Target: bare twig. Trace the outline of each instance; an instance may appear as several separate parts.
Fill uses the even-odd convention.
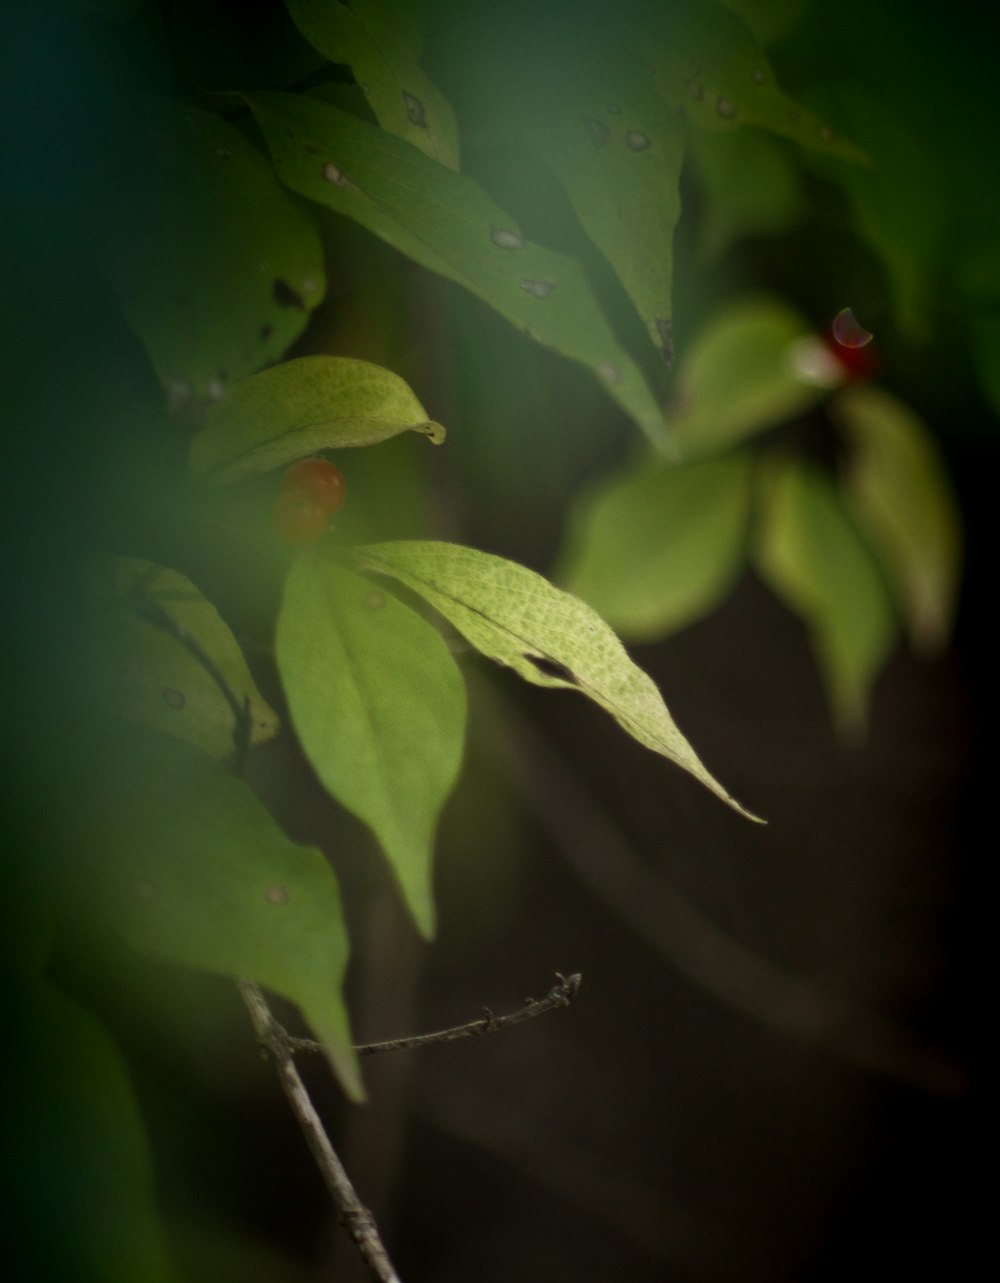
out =
[[[293,1062],[290,1040],[282,1026],[275,1020],[260,988],[250,980],[238,980],[237,985],[248,1010],[260,1043],[274,1063],[283,1088],[338,1211],[340,1221],[353,1241],[372,1276],[381,1283],[401,1283],[382,1242],[373,1215],[361,1202],[327,1134]]]
[[[414,1049],[434,1044],[453,1042],[482,1036],[525,1021],[559,1008],[568,1006],[579,991],[582,978],[578,972],[566,976],[556,972],[557,983],[544,998],[538,1000],[528,998],[522,1007],[506,1015],[496,1016],[488,1008],[484,1008],[484,1015],[479,1019],[439,1031],[373,1043],[357,1045],[354,1049],[359,1056],[370,1056],[386,1052]],[[290,1051],[324,1051],[323,1045],[310,1039],[287,1037]]]

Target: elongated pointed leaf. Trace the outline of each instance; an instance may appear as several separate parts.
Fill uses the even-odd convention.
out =
[[[98,654],[108,687],[109,705],[118,715],[192,743],[217,759],[233,755],[237,733],[244,733],[243,718],[247,717],[250,743],[262,743],[276,732],[279,720],[257,689],[236,639],[213,606],[184,575],[154,563],[130,558],[113,558],[95,564],[90,583],[98,610]]]
[[[587,601],[623,637],[640,641],[660,638],[687,625],[720,604],[742,567],[750,500],[750,461],[748,455],[737,455],[686,465],[648,463],[619,475],[589,495],[576,512],[571,525],[561,578],[568,590]]]
[[[780,599],[804,621],[811,636],[836,724],[846,733],[856,734],[864,728],[872,683],[895,642],[896,627],[886,588],[873,557],[830,482],[814,467],[796,462],[772,465],[763,490],[755,556],[759,572]]]
[[[833,402],[833,410],[853,445],[847,491],[858,517],[891,580],[912,641],[919,650],[932,654],[946,645],[953,623],[961,561],[961,531],[957,505],[949,486],[943,462],[928,429],[911,410],[889,394],[873,387],[858,386],[844,389]]]
[[[363,1092],[341,991],[349,950],[336,879],[320,851],[291,843],[241,778],[182,743],[139,732],[119,744],[104,745],[80,831],[103,883],[97,900],[102,915],[138,950],[192,968],[255,980],[295,1002],[324,1046],[341,1083],[352,1098],[361,1099]]]
[[[142,339],[158,374],[173,399],[219,397],[228,383],[279,358],[306,326],[309,314],[326,291],[322,248],[316,228],[306,212],[289,199],[266,160],[239,130],[214,116],[193,108],[164,108],[149,112],[147,152],[137,172],[123,177],[114,195],[111,218],[96,231],[106,272],[122,298],[126,317]]]
[[[706,129],[725,129],[751,124],[786,137],[811,149],[857,163],[868,163],[866,153],[782,92],[767,57],[742,19],[719,0],[645,0],[642,20],[637,29],[645,53],[655,71],[659,90],[668,104],[681,107],[692,122]]]
[[[109,1034],[87,1010],[44,978],[4,975],[5,1031],[18,1055],[9,1057],[4,1087],[12,1106],[5,1112],[5,1157],[10,1173],[16,1172],[5,1244],[7,1259],[30,1267],[30,1276],[39,1279],[99,1279],[106,1283],[174,1283],[177,1277],[170,1266],[164,1232],[158,1217],[148,1143],[124,1059]]]
[[[711,319],[685,353],[677,375],[674,423],[682,457],[692,459],[727,448],[735,443],[776,426],[818,403],[843,375],[834,358],[826,356],[817,339],[811,341],[806,323],[783,302],[764,296],[752,296],[731,303]],[[825,357],[825,364],[817,369],[812,357]]]
[[[260,372],[234,385],[224,400],[210,408],[204,429],[192,441],[190,460],[192,475],[227,484],[255,474],[268,472],[322,449],[364,446],[383,441],[410,429],[421,433],[437,444],[444,440],[445,429],[432,421],[405,382],[395,374],[368,362],[347,357],[314,356],[299,358]]]
[[[577,262],[526,240],[515,222],[491,200],[474,180],[445,168],[405,142],[330,105],[294,95],[260,93],[246,98],[264,135],[280,177],[293,190],[355,220],[421,264],[465,286],[535,340],[587,366],[654,442],[662,447],[667,437],[662,415],[642,374],[614,337]]]
[[[735,809],[753,819],[711,776],[677,727],[652,680],[630,660],[617,636],[588,605],[524,567],[496,556],[449,543],[408,541],[368,545],[355,551],[359,566],[402,582],[446,617],[479,651],[537,685],[578,690],[613,715],[634,739],[684,768]]]
[[[672,354],[671,325],[672,235],[680,213],[679,181],[685,134],[677,112],[657,94],[651,70],[620,20],[609,22],[607,12],[589,3],[532,12],[530,23],[506,23],[494,40],[493,55],[482,71],[493,116],[516,149],[531,148],[550,166],[564,187],[580,223],[611,264],[668,364]]]
[[[285,0],[291,16],[307,40],[331,62],[349,65],[381,127],[419,148],[441,164],[458,169],[458,129],[449,103],[418,65],[423,42],[415,16],[384,0],[352,0],[350,7],[335,0]]]
[[[434,933],[435,918],[431,879],[433,844],[439,813],[455,782],[462,755],[466,707],[464,682],[440,635],[411,609],[354,573],[306,553],[294,562],[288,577],[277,628],[276,655],[294,726],[313,768],[330,793],[374,831],[384,849],[419,928],[428,938]]]

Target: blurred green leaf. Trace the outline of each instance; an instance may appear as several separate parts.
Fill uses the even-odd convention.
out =
[[[867,167],[840,164],[817,157],[810,158],[810,167],[844,190],[852,206],[853,224],[859,236],[881,260],[887,276],[897,325],[913,341],[927,341],[930,331],[930,315],[936,283],[937,258],[941,245],[947,196],[942,175],[914,139],[906,125],[889,108],[861,86],[851,85],[829,96],[830,108],[872,156],[872,164]]]
[[[276,656],[294,725],[307,756],[327,791],[375,832],[389,859],[417,925],[426,937],[434,935],[435,923],[431,870],[434,836],[439,814],[456,780],[463,749],[466,709],[465,684],[439,633],[410,608],[353,573],[304,552],[289,571],[277,626]]]
[[[872,683],[894,644],[897,629],[885,585],[871,552],[852,522],[834,487],[816,467],[794,461],[773,462],[764,476],[754,559],[763,578],[786,605],[803,619],[810,633],[836,724],[844,733],[857,735],[864,728]]]
[[[150,108],[143,132],[147,149],[137,170],[117,179],[112,216],[96,230],[104,269],[121,297],[126,317],[145,344],[158,375],[174,400],[221,397],[227,383],[278,359],[305,328],[311,310],[321,301],[325,288],[322,246],[312,219],[283,190],[266,160],[237,129],[205,111],[163,107]]]
[[[194,744],[214,758],[228,758],[234,753],[237,722],[235,709],[205,662],[206,658],[240,708],[249,714],[250,743],[261,743],[277,732],[279,721],[256,687],[237,641],[212,604],[181,573],[147,561],[129,558],[107,558],[94,563],[89,583],[92,599],[99,612],[95,621],[98,639],[97,655],[103,674],[110,706],[117,715]]]
[[[223,766],[179,742],[139,731],[116,742],[110,734],[101,745],[101,760],[88,765],[92,775],[80,827],[84,849],[93,853],[87,876],[101,878],[96,908],[136,950],[199,970],[255,980],[296,1003],[327,1052],[339,1080],[351,1099],[362,1099],[363,1091],[341,992],[349,948],[336,879],[321,851],[292,843],[244,782]],[[93,903],[93,890],[88,883],[79,892]]]
[[[261,372],[235,384],[224,399],[209,409],[204,427],[192,441],[190,459],[192,475],[227,484],[255,474],[273,471],[321,449],[372,445],[409,430],[421,432],[437,444],[444,440],[444,428],[432,421],[405,382],[395,374],[369,362],[350,358],[317,355],[295,359]]]
[[[798,171],[791,161],[787,147],[765,133],[755,130],[743,130],[726,133],[691,130],[688,139],[689,153],[705,198],[698,230],[698,241],[701,254],[709,261],[719,258],[737,241],[745,237],[784,235],[806,215],[805,199]]]
[[[832,384],[843,377],[834,358],[827,356],[819,340],[810,338],[808,325],[797,313],[780,300],[764,296],[750,296],[730,303],[714,315],[686,350],[677,370],[673,423],[682,455],[688,459],[723,450],[739,441],[779,425],[823,400]]]
[[[714,608],[728,592],[742,565],[750,500],[750,458],[738,453],[721,459],[682,465],[647,463],[618,475],[585,497],[572,518],[560,578],[571,592],[587,601],[615,630],[630,640],[649,641],[677,631]]]
[[[361,568],[393,578],[424,598],[486,656],[514,670],[527,681],[542,686],[577,690],[612,714],[619,723],[638,742],[681,766],[737,811],[752,818],[707,771],[674,722],[652,680],[632,662],[612,630],[588,605],[523,566],[493,555],[445,542],[405,541],[372,545],[353,550]]]
[[[409,8],[381,0],[352,0],[350,6],[331,0],[285,0],[291,16],[306,39],[331,62],[349,65],[382,128],[412,144],[440,163],[454,169],[458,168],[458,127],[449,103],[418,65],[424,39],[416,15]]]
[[[24,1278],[98,1280],[102,1283],[173,1283],[177,1278],[169,1262],[155,1201],[148,1143],[124,1060],[108,1033],[85,1009],[45,979],[12,974],[4,977],[5,1035],[18,1053],[9,1058],[4,1089],[9,1103],[4,1122],[5,1158],[12,1176],[4,1258],[25,1270]]]
[[[659,89],[667,104],[681,107],[688,118],[701,127],[716,130],[748,125],[761,127],[817,151],[858,163],[866,163],[865,153],[782,92],[767,58],[742,18],[717,0],[644,0],[637,36],[656,74]]]
[[[491,118],[516,150],[533,149],[557,175],[583,228],[609,261],[645,323],[650,337],[669,364],[672,355],[671,334],[672,235],[681,210],[678,183],[683,155],[683,129],[675,111],[657,95],[651,71],[621,21],[610,22],[603,7],[587,4],[536,9],[529,23],[506,24],[495,40],[492,56],[482,73],[494,111]]]
[[[953,624],[961,563],[960,518],[943,463],[928,429],[917,415],[891,395],[873,387],[857,386],[844,389],[830,405],[852,444],[846,493],[894,588],[912,642],[920,650],[931,655],[946,645]]]
[[[526,241],[516,223],[492,201],[474,180],[447,169],[401,140],[327,104],[291,95],[267,93],[246,96],[270,149],[279,175],[293,190],[359,222],[418,263],[465,286],[535,340],[587,366],[657,446],[664,446],[667,432],[660,411],[640,371],[616,340],[576,260]]]

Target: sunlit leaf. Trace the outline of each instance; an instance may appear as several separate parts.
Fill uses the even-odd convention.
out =
[[[238,733],[249,733],[249,743],[260,743],[276,733],[279,720],[258,691],[236,639],[213,606],[184,575],[155,563],[129,558],[107,558],[93,564],[89,587],[96,610],[97,656],[106,685],[109,707],[118,715],[194,744],[215,758],[231,757]]]
[[[678,370],[673,421],[682,456],[690,458],[721,450],[736,442],[769,429],[807,410],[826,396],[830,385],[843,377],[832,357],[817,371],[812,364],[813,357],[825,355],[817,340],[811,340],[807,324],[788,305],[764,295],[734,301],[714,316],[686,350]]]
[[[536,685],[578,690],[613,715],[620,725],[637,741],[681,766],[740,813],[749,815],[708,772],[673,721],[653,681],[631,661],[616,635],[588,605],[521,565],[469,548],[442,542],[408,541],[372,545],[354,550],[359,567],[397,580],[426,600],[458,629],[474,647]]]
[[[662,415],[641,373],[616,340],[575,260],[526,240],[515,222],[471,178],[454,173],[403,141],[328,104],[293,95],[267,93],[246,96],[273,156],[278,174],[293,190],[353,219],[419,263],[467,287],[533,339],[587,366],[656,444],[663,446],[666,432]]]
[[[209,972],[253,979],[297,1004],[324,1047],[344,1089],[356,1100],[363,1094],[341,990],[349,949],[336,879],[321,851],[291,843],[247,785],[229,770],[183,744],[142,731],[120,743],[104,743],[80,822],[80,845],[93,856],[87,877],[102,880],[98,890],[87,886],[87,897],[134,948],[159,958]]]
[[[699,246],[705,257],[711,260],[719,257],[741,238],[757,236],[778,236],[788,233],[804,215],[806,206],[798,171],[792,162],[789,148],[764,132],[748,129],[724,133],[691,129],[688,140],[689,154],[704,195],[704,205],[698,228]]]
[[[449,103],[418,65],[424,39],[412,11],[386,0],[352,0],[351,6],[332,0],[286,0],[287,7],[300,31],[318,51],[334,63],[349,65],[381,127],[414,145],[442,164],[458,169],[458,129]]]
[[[893,584],[913,644],[931,654],[947,643],[953,623],[961,561],[961,534],[957,504],[949,486],[943,461],[927,428],[912,411],[889,394],[873,387],[858,386],[845,389],[831,404],[838,421],[848,433],[851,445],[848,491],[858,517]]]
[[[125,315],[144,343],[159,376],[175,402],[191,397],[216,399],[228,383],[279,358],[304,328],[325,290],[322,246],[311,218],[285,193],[266,160],[238,129],[203,110],[164,108],[150,109],[146,127],[148,148],[114,194],[113,214],[97,231],[104,268],[121,297]]]
[[[750,461],[747,455],[733,455],[720,459],[684,465],[646,464],[618,475],[586,497],[572,520],[561,579],[570,591],[587,601],[621,636],[639,641],[656,639],[681,628],[713,609],[724,598],[742,566],[750,497]]]
[[[846,733],[857,734],[864,728],[872,684],[895,642],[896,626],[886,588],[873,557],[830,482],[814,466],[791,461],[771,465],[762,491],[755,560],[761,575],[781,600],[804,621],[810,633],[836,724]]]
[[[669,104],[681,107],[692,122],[707,129],[725,129],[743,125],[757,126],[789,138],[810,149],[855,162],[866,163],[866,153],[786,95],[779,87],[768,59],[741,18],[717,0],[643,0],[641,22],[637,28],[645,55],[655,70],[660,93]]]
[[[105,1283],[173,1283],[177,1276],[171,1268],[154,1198],[153,1175],[146,1136],[123,1057],[105,1029],[78,1003],[43,978],[5,975],[5,1035],[18,1053],[9,1058],[4,1087],[12,1105],[5,1113],[5,1160],[18,1179],[10,1184],[5,1252],[8,1260],[23,1264],[36,1279],[98,1279]]]
[[[387,855],[418,926],[427,937],[433,935],[435,920],[431,873],[434,836],[439,814],[456,780],[463,750],[466,704],[464,681],[440,635],[409,607],[361,577],[310,554],[302,554],[289,571],[277,627],[276,656],[295,729],[312,766],[328,791],[374,831]]]
[[[395,374],[369,362],[344,357],[312,356],[292,360],[254,375],[233,385],[225,399],[210,408],[204,427],[192,441],[190,460],[192,475],[222,483],[234,482],[250,475],[272,471],[319,450],[371,445],[410,430],[422,433],[438,444],[444,439],[444,428],[432,421],[405,382]]]

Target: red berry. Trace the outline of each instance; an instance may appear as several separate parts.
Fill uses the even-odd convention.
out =
[[[284,490],[279,495],[272,512],[272,523],[277,533],[288,542],[297,545],[306,545],[316,542],[327,530],[329,523],[329,511],[311,495],[299,490]]]
[[[286,471],[282,481],[282,493],[296,492],[310,497],[321,507],[329,518],[341,507],[345,497],[346,485],[344,477],[339,468],[322,458],[313,457],[299,460]]]

